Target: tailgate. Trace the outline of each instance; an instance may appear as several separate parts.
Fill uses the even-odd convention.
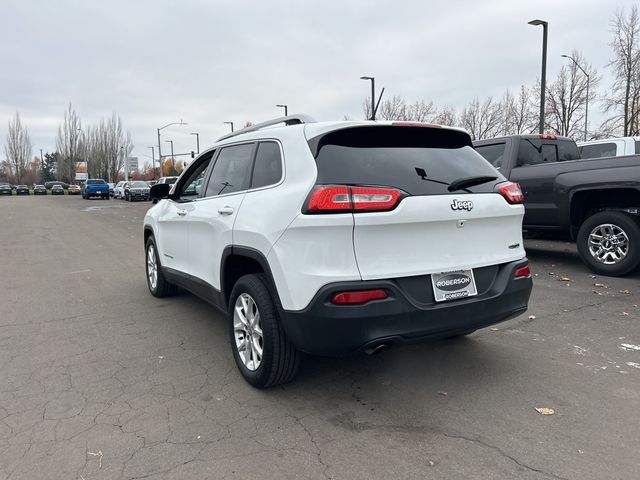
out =
[[[504,263],[520,259],[525,256],[522,239],[521,227],[524,208],[520,205],[510,205],[498,194],[468,194],[459,196],[447,195],[418,196],[405,198],[394,211],[355,214],[354,247],[358,266],[363,280],[368,280],[427,274]],[[473,202],[472,210],[452,210],[451,206],[455,200]]]

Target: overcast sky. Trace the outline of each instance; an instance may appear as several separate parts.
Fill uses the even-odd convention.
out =
[[[199,131],[202,149],[229,130],[223,121],[234,121],[238,127],[247,121],[258,122],[280,115],[277,103],[289,104],[289,113],[307,113],[321,120],[362,118],[362,102],[369,94],[369,83],[358,78],[363,75],[375,76],[378,87],[386,87],[385,96],[400,95],[411,101],[424,100],[461,109],[473,97],[500,96],[506,89],[534,83],[540,74],[542,28],[526,25],[535,17],[549,21],[548,79],[554,76],[565,60],[559,56],[578,48],[603,74],[602,88],[609,85],[610,23],[617,9],[633,5],[631,0],[584,0],[376,1],[306,1],[184,0],[168,2],[159,0],[102,1],[92,0],[0,0],[2,19],[0,30],[0,142],[5,143],[8,119],[18,110],[30,133],[35,153],[54,151],[56,133],[67,104],[71,101],[85,126],[117,111],[135,142],[134,154],[143,162],[150,161],[150,146],[157,144],[156,128],[181,119],[190,125],[164,129],[163,140],[173,139],[176,153],[195,150],[195,137],[188,134]],[[169,143],[162,143],[163,153],[169,153]],[[594,104],[594,123],[599,118]]]

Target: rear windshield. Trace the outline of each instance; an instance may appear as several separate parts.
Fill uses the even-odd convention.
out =
[[[164,183],[169,184],[174,184],[177,180],[178,177],[167,177],[169,178],[165,178]]]
[[[476,151],[479,153],[496,168],[500,169],[503,165],[504,161],[504,154],[506,147],[506,143],[502,141],[502,143],[479,145],[475,147]]]
[[[148,187],[148,186],[145,182],[141,181],[136,181],[131,184],[132,187]]]
[[[533,165],[563,161],[580,159],[580,153],[576,144],[573,140],[565,140],[561,139],[555,140],[549,140],[537,138],[529,138],[523,137],[520,142],[518,153],[518,165]]]
[[[494,176],[497,180],[467,188],[472,193],[493,192],[494,183],[505,180],[500,173],[472,148],[469,136],[465,133],[452,130],[432,128],[388,126],[358,127],[339,130],[309,140],[309,145],[316,158],[318,170],[317,184],[377,185],[395,187],[413,195],[426,195],[449,194],[447,188],[451,182],[463,178],[479,176]]]
[[[615,156],[616,154],[616,143],[601,143],[599,144],[585,145],[580,148],[581,158],[597,158]]]
[[[105,184],[106,182],[104,180],[100,179],[90,179],[85,183],[90,184]]]

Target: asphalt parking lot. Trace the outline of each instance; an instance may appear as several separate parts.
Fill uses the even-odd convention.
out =
[[[391,349],[379,356],[342,359],[306,358],[295,383],[262,392],[247,385],[236,370],[228,343],[224,318],[204,302],[187,293],[161,300],[149,296],[145,281],[141,220],[149,204],[62,197],[0,197],[0,479],[262,479],[390,479],[637,479],[640,442],[640,274],[624,278],[595,277],[580,263],[573,245],[564,242],[527,240],[535,284],[528,314],[466,338]],[[552,408],[554,415],[541,415],[535,408]]]

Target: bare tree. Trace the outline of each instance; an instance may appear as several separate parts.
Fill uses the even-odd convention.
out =
[[[25,174],[30,161],[32,146],[27,129],[22,125],[18,111],[16,113],[15,118],[8,123],[8,132],[5,147],[5,152],[11,172],[19,184],[22,180],[22,178]]]
[[[64,115],[63,123],[59,126],[58,133],[56,140],[56,145],[59,156],[59,160],[57,172],[58,179],[69,182],[73,180],[75,175],[75,162],[81,158],[82,141],[81,122],[79,117],[70,103],[67,110]]]
[[[93,176],[109,180],[112,180],[118,177],[118,172],[125,166],[125,160],[129,155],[133,149],[133,145],[130,133],[124,130],[121,118],[114,112],[109,119],[102,119],[99,124],[93,126],[89,126],[86,130],[85,142],[83,143],[84,149],[84,155],[87,159],[88,163],[88,171]]]
[[[584,121],[587,98],[587,87],[588,81],[592,94],[592,98],[600,79],[596,69],[586,61],[581,53],[573,50],[571,56],[575,61],[563,66],[554,80],[547,88],[546,97],[546,103],[545,124],[550,131],[559,135],[580,138],[584,130]],[[581,66],[589,75],[590,81],[580,69]]]
[[[618,11],[611,25],[612,27],[613,39],[610,44],[613,50],[614,57],[608,65],[613,68],[614,80],[611,91],[604,102],[605,110],[614,112],[611,122],[621,131],[623,136],[640,135],[640,19],[638,8],[635,4],[627,17],[624,10]]]
[[[477,97],[471,101],[462,111],[460,117],[460,125],[467,130],[473,139],[477,140],[494,137],[501,134],[501,127],[503,122],[502,103],[494,101],[492,97],[488,97],[482,104]]]

